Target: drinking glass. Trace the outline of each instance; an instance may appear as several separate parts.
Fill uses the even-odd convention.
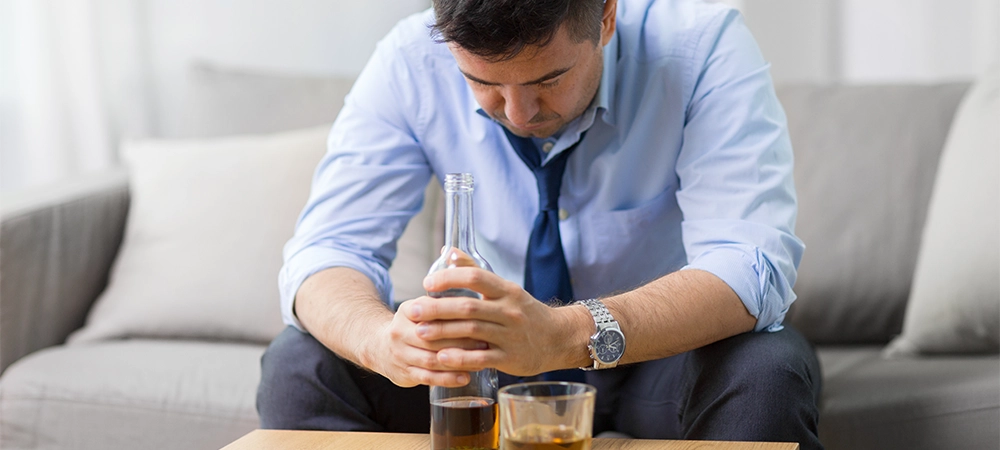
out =
[[[596,388],[588,384],[567,382],[547,382],[543,381],[509,385],[499,390],[501,441],[500,450],[591,450],[593,418]]]

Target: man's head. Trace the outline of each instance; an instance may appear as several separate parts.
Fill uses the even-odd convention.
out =
[[[548,137],[584,112],[597,91],[603,67],[603,46],[610,40],[615,28],[616,0],[470,0],[433,0],[437,21],[434,27],[440,41],[447,42],[481,107],[492,117],[514,133],[523,136]]]

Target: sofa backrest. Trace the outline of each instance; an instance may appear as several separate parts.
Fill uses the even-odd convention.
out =
[[[900,86],[780,86],[777,91],[787,115],[795,157],[795,177],[799,206],[796,234],[807,244],[795,288],[798,297],[786,320],[816,344],[884,343],[900,332],[939,156],[958,103],[969,84],[953,84]]]

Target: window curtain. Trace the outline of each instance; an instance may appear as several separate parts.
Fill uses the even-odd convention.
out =
[[[137,20],[140,16],[141,0],[0,0],[0,190],[7,192],[50,183],[79,174],[108,168],[117,164],[116,150],[118,139],[124,135],[143,136],[149,127],[142,86],[143,77],[141,51],[143,42]]]

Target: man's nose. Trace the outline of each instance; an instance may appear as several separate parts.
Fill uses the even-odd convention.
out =
[[[508,88],[504,94],[505,105],[504,112],[508,120],[515,126],[527,126],[532,119],[539,113],[539,104],[538,99],[531,90],[520,86],[514,86]]]

